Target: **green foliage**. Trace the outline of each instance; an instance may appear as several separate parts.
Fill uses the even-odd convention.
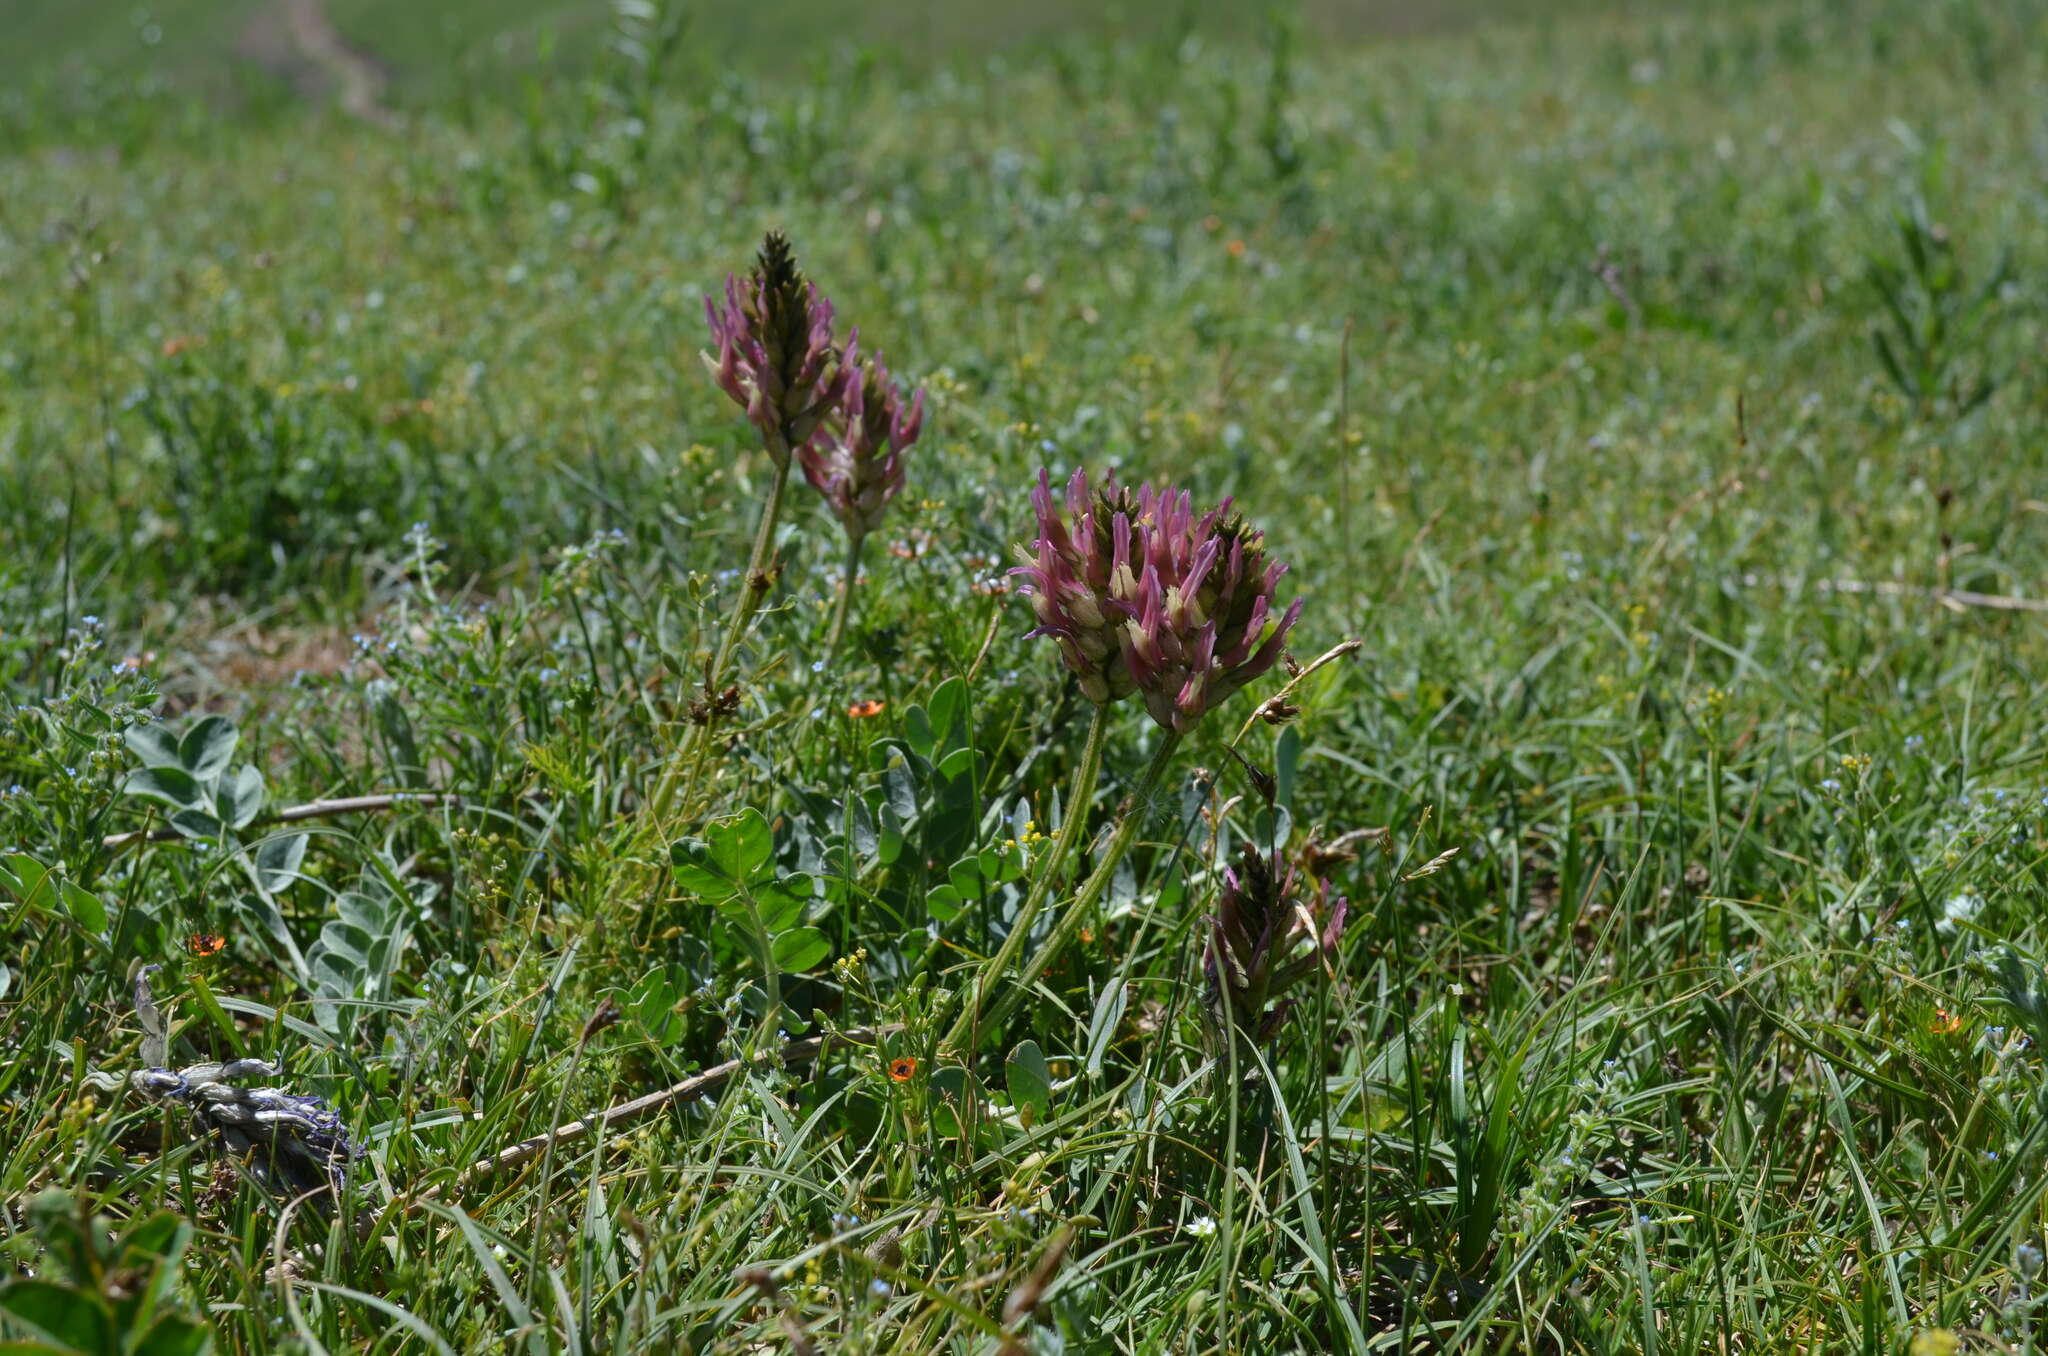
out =
[[[191,1225],[168,1211],[136,1218],[123,1225],[82,1213],[80,1204],[60,1191],[48,1191],[29,1202],[28,1213],[45,1260],[43,1273],[34,1279],[18,1276],[0,1284],[0,1333],[13,1337],[6,1350],[32,1356],[198,1356],[213,1349],[214,1334],[201,1318],[181,1311],[177,1289],[181,1262],[194,1237]]]
[[[2009,247],[1981,280],[1969,280],[1946,229],[1930,222],[1925,202],[1916,194],[1894,215],[1899,248],[1897,258],[1874,257],[1870,264],[1870,282],[1883,305],[1886,323],[1871,329],[1871,340],[1884,371],[1904,395],[1926,412],[1939,402],[1954,416],[1966,415],[1991,397],[1998,379],[1985,369],[1980,352],[2007,288],[2013,284],[2011,254]],[[1966,376],[1959,368],[1967,357],[1976,357],[1975,371]]]
[[[186,837],[213,838],[248,827],[265,805],[264,780],[255,765],[232,763],[239,737],[233,723],[221,716],[209,716],[194,723],[182,736],[174,736],[163,724],[137,724],[124,731],[125,744],[143,764],[129,773],[121,788],[124,795],[170,806],[169,825]]]
[[[414,918],[430,906],[435,889],[430,882],[401,883],[390,863],[378,862],[365,872],[357,888],[339,893],[333,901],[334,917],[322,926],[317,940],[305,957],[305,969],[313,996],[315,1017],[325,1030],[339,1035],[359,1024],[352,1019],[356,1008],[381,1006],[391,998],[395,979],[406,971],[405,954]]]
[[[809,1341],[828,1351],[1031,1351],[1906,1350],[1919,1329],[1960,1329],[1985,1349],[2039,1349],[2048,1034],[2043,465],[2037,91],[2048,81],[2038,13],[2000,0],[1771,0],[1695,12],[1577,13],[1340,46],[1323,8],[1163,18],[986,55],[1018,19],[979,7],[848,16],[771,45],[772,8],[590,9],[536,71],[537,27],[488,70],[467,8],[336,3],[346,33],[403,32],[395,130],[74,72],[0,91],[0,1093],[0,1219],[16,1316],[78,1312],[85,1327],[5,1336],[96,1351],[136,1335],[118,1306],[156,1284],[155,1321],[200,1310],[234,1349],[738,1351]],[[1295,658],[1362,641],[1290,690],[1291,719],[1237,735],[1280,671],[1209,719],[1141,798],[1157,730],[1119,709],[1089,803],[1065,804],[1090,714],[1004,584],[1037,468],[1082,464],[1234,498],[1308,600]],[[701,302],[769,224],[786,228],[847,321],[929,394],[931,421],[863,566],[855,631],[828,654],[841,539],[807,488],[791,486],[767,592],[672,828],[650,828],[646,800],[692,725],[765,482],[763,458],[700,366]],[[140,1057],[130,984],[147,964],[174,1068],[248,1053],[278,1058],[370,1147],[347,1212],[285,1211],[120,1086]],[[1277,1035],[1219,1070],[1203,951],[1224,870],[1247,842],[1274,847],[1351,903],[1338,951],[1295,986]],[[964,1060],[943,1049],[964,988],[1013,936],[1027,957],[1071,920],[1074,940],[1028,988],[1005,975]],[[592,1114],[755,1053],[756,1064],[684,1105],[605,1127]],[[592,1129],[485,1181],[463,1167],[574,1121]],[[1132,844],[1094,907],[1064,914],[1127,812]],[[1041,918],[1017,925],[1064,824],[1081,829]],[[63,1232],[32,1205],[53,1184],[109,1221]],[[877,1044],[776,1059],[789,1038],[862,1028]]]

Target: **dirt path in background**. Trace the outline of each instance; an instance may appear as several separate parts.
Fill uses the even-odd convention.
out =
[[[301,96],[313,100],[332,98],[348,115],[383,126],[396,125],[395,114],[382,102],[390,81],[389,72],[372,55],[349,43],[335,27],[322,0],[269,0],[249,20],[236,44],[238,52],[284,78]]]

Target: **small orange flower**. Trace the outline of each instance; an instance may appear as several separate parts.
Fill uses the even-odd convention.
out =
[[[1962,1028],[1963,1022],[1962,1016],[1937,1007],[1930,1027],[1934,1034],[1947,1035],[1956,1033]]]
[[[885,708],[885,703],[879,700],[870,699],[852,703],[847,708],[847,715],[852,718],[863,719],[879,715]]]
[[[1241,239],[1233,239],[1228,243],[1227,251],[1234,258],[1242,258],[1246,252],[1247,247],[1245,242]]]
[[[902,1056],[891,1061],[888,1068],[889,1077],[895,1082],[906,1083],[915,1076],[919,1063],[914,1057]]]
[[[161,353],[165,358],[175,357],[189,349],[205,345],[205,337],[187,334],[176,336],[165,341],[161,346]]]
[[[188,949],[193,956],[204,958],[211,957],[219,954],[224,950],[226,943],[225,937],[219,934],[196,932],[189,937],[187,943]]]

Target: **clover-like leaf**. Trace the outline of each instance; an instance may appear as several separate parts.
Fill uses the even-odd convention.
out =
[[[766,882],[771,876],[770,860],[773,849],[773,833],[759,811],[750,808],[737,816],[708,825],[704,838],[685,838],[672,846],[671,859],[679,884],[712,902],[727,899],[746,888]]]
[[[297,879],[310,839],[306,833],[291,833],[266,838],[257,848],[255,858],[257,871],[265,890],[276,894]]]
[[[830,943],[818,929],[811,927],[798,927],[781,933],[774,941],[773,952],[775,962],[780,969],[786,972],[798,973],[810,970],[822,962],[831,954]]]
[[[179,761],[192,776],[203,782],[210,782],[220,777],[228,768],[240,737],[233,724],[224,717],[213,715],[200,720],[179,740],[178,753]]]
[[[629,1016],[658,1044],[667,1044],[681,1035],[685,1021],[678,1007],[694,986],[686,966],[672,962],[649,969],[628,991],[622,1005]]]
[[[132,770],[123,781],[122,794],[158,801],[180,809],[196,808],[204,802],[204,791],[199,781],[186,768],[175,766],[149,766]]]
[[[261,810],[265,799],[265,790],[261,773],[252,765],[243,765],[219,783],[215,797],[218,817],[229,826],[240,829],[250,823]]]
[[[123,740],[130,751],[148,767],[182,767],[177,738],[168,727],[160,722],[150,721],[131,726],[123,732]]]

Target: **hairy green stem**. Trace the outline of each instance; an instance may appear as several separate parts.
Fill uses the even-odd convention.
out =
[[[1038,873],[1002,945],[973,978],[966,1005],[941,1045],[945,1049],[961,1050],[977,1024],[981,1010],[1005,969],[1015,960],[1058,877],[1060,869],[1082,835],[1099,773],[1110,719],[1108,706],[1097,706],[1065,805],[1062,823],[1045,862],[1033,865]]]
[[[1178,746],[1180,734],[1168,730],[1144,771],[1099,862],[1047,939],[1030,958],[1016,978],[990,1010],[987,1019],[989,1026],[1000,1026],[1072,940],[1103,895],[1145,820],[1147,806]]]
[[[790,459],[786,454],[778,458],[761,512],[757,531],[739,593],[722,640],[706,676],[707,700],[713,699],[727,672],[731,659],[769,586],[767,571],[773,550],[773,540],[790,471]],[[668,818],[687,773],[692,779],[709,739],[709,721],[691,729],[671,759],[647,804],[643,822],[647,831],[657,835],[666,834]],[[770,444],[771,458],[776,449]]]
[[[856,584],[865,538],[863,534],[850,537],[844,565],[844,579],[825,643],[825,657],[829,659],[837,652],[850,612],[850,606]]]
[[[709,680],[714,686],[723,680],[733,655],[770,584],[766,574],[773,551],[773,540],[783,496],[789,479],[791,460],[786,452],[777,461],[760,517],[756,537],[742,583],[743,587],[719,650],[714,658]]]

